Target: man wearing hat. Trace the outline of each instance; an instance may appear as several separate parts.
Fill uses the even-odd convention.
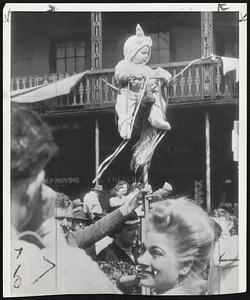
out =
[[[148,186],[141,190],[136,189],[127,196],[125,200],[123,205],[113,211],[94,223],[81,229],[75,230],[72,234],[68,236],[68,240],[69,244],[73,246],[77,245],[80,248],[84,249],[88,248],[118,228],[120,224],[124,222],[127,218],[127,216],[131,214],[135,209],[137,204],[137,201],[140,197],[141,193],[146,193],[150,192],[150,186]],[[138,221],[137,218],[136,214],[136,221]]]
[[[91,224],[91,220],[89,216],[84,213],[81,207],[77,207],[73,209],[72,224],[72,230],[75,231],[83,228],[90,225]]]
[[[103,213],[102,208],[99,201],[101,193],[103,192],[103,187],[100,185],[95,185],[95,187],[91,189],[91,191],[85,195],[83,203],[84,203],[83,209],[85,213],[89,214],[92,218],[93,218],[95,214],[99,215]]]
[[[114,239],[112,243],[102,250],[98,255],[98,261],[104,261],[109,262],[118,261],[116,262],[122,261],[127,262],[134,265],[137,264],[137,258],[133,251],[133,247],[135,243],[138,236],[138,225],[140,221],[135,211],[134,211],[126,217],[125,221],[118,225],[109,235]]]
[[[122,268],[124,266],[127,270],[121,270],[121,274],[128,272],[134,275],[126,276],[122,275],[118,280],[117,284],[123,293],[130,294],[138,294],[140,291],[139,285],[139,281],[137,277],[133,272],[138,264],[138,258],[139,254],[136,248],[136,243],[138,235],[138,227],[140,220],[135,211],[127,216],[124,222],[119,225],[109,234],[115,240],[105,248],[98,254],[97,259],[100,263],[103,262],[110,264],[111,268],[116,264]]]

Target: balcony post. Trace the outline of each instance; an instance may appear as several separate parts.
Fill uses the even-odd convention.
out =
[[[101,12],[91,12],[91,66],[93,70],[103,69],[102,68],[102,16]]]
[[[212,12],[201,12],[201,54],[202,58],[208,58],[213,52],[213,17]],[[209,113],[207,110],[205,113],[205,148],[206,156],[205,154],[206,160],[206,208],[209,212],[211,208],[211,162],[210,149],[211,145],[210,142],[210,118]],[[213,99],[213,65],[205,64],[202,70],[202,89],[203,97],[209,96]]]
[[[95,70],[102,69],[102,16],[101,12],[91,12],[91,66],[92,70]],[[95,166],[96,176],[99,165],[99,121],[97,116],[96,115],[95,126]],[[102,85],[101,78],[100,78],[98,86],[96,86],[94,81],[92,82],[90,81],[92,93],[92,98],[94,98],[96,94],[98,94],[98,99],[89,99],[92,104],[99,101],[97,100],[101,100],[102,96],[101,91],[102,93]],[[98,180],[97,178],[96,184],[99,184]],[[99,93],[96,93],[96,91],[99,92]]]
[[[213,52],[213,17],[212,12],[201,12],[201,56],[204,58],[208,58]]]
[[[95,177],[97,176],[97,172],[99,165],[99,122],[98,118],[96,118],[95,123]],[[99,183],[99,179],[97,179],[96,182],[97,186]]]
[[[213,17],[212,12],[201,12],[201,57],[204,58],[208,58],[213,52]],[[204,64],[202,70],[202,91],[203,97],[213,97],[213,66],[210,64]]]
[[[205,112],[205,135],[206,153],[206,208],[208,212],[211,210],[211,165],[210,146],[210,122],[209,113],[207,112]]]

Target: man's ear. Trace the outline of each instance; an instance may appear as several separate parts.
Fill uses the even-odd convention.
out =
[[[41,186],[43,182],[45,177],[45,173],[44,170],[41,170],[37,175],[32,178],[28,184],[26,192],[26,194],[29,196],[27,197],[28,203],[26,203],[26,205],[30,205],[33,201],[35,196],[36,195],[38,190],[41,189]]]
[[[189,273],[191,269],[193,264],[193,260],[190,260],[186,262],[181,265],[179,273],[181,274],[179,275],[185,276]]]

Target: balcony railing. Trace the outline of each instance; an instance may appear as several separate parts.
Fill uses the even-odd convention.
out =
[[[208,59],[192,65],[179,76],[171,82],[169,89],[169,104],[173,105],[216,102],[216,103],[231,102],[238,102],[238,86],[235,82],[235,73],[231,72],[226,77],[222,73],[222,63],[220,59],[213,61]],[[116,91],[108,86],[103,79],[115,86],[114,69],[102,69],[104,70],[92,71],[83,77],[81,81],[69,95],[63,96],[32,104],[33,108],[38,110],[43,114],[65,112],[72,112],[113,108],[116,100]],[[41,76],[32,76],[13,78],[11,82],[12,91],[16,91],[21,89],[25,89],[56,81],[69,76],[72,74],[67,73],[65,74],[52,74]],[[153,68],[159,66],[169,71],[174,76],[190,63],[188,62],[181,62],[157,65],[152,65]]]

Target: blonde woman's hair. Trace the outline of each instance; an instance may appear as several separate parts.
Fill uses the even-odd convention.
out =
[[[174,199],[169,199],[159,202],[154,208],[150,216],[148,230],[153,229],[160,233],[166,234],[169,238],[169,240],[174,246],[177,256],[180,265],[186,262],[192,262],[192,266],[189,273],[181,280],[191,279],[189,287],[190,288],[195,285],[194,282],[200,282],[203,280],[202,275],[208,263],[214,239],[214,233],[210,218],[205,211],[191,200],[186,197],[181,197]]]

